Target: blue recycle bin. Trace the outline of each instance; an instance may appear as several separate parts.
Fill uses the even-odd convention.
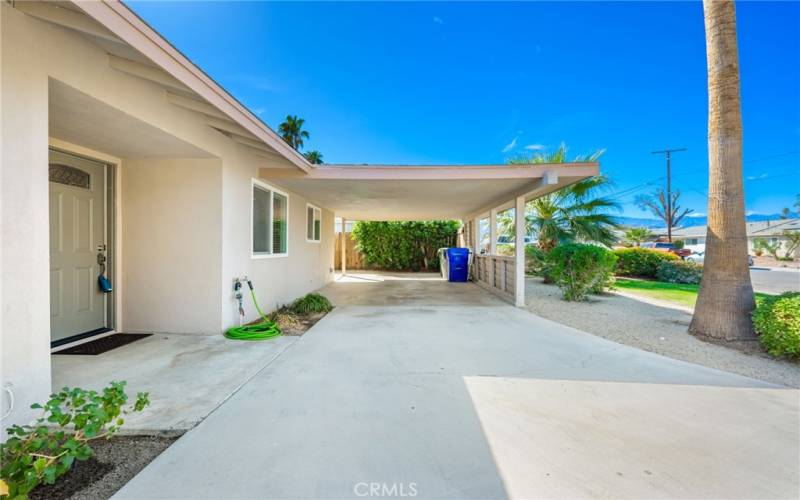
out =
[[[470,250],[467,248],[448,248],[446,252],[447,266],[448,274],[447,278],[449,282],[467,282],[469,277],[469,258]]]

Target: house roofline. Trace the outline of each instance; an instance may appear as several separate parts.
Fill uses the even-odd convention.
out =
[[[141,53],[166,72],[200,96],[235,122],[269,146],[294,165],[304,172],[308,172],[312,169],[311,165],[303,155],[291,147],[260,119],[175,47],[127,6],[118,0],[86,1],[72,0],[73,4],[126,43]]]

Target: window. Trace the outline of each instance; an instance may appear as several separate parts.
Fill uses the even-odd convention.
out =
[[[284,256],[288,255],[288,195],[264,183],[253,179],[252,184],[252,257],[256,258]]]
[[[306,240],[309,242],[319,242],[321,239],[321,209],[308,203],[307,206],[307,220],[306,224],[307,228],[307,233]]]

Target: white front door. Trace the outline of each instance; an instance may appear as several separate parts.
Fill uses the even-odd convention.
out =
[[[98,254],[106,255],[106,164],[51,150],[49,157],[50,276],[51,342],[107,327],[106,316],[107,295],[99,290],[98,279],[102,267],[98,262]]]

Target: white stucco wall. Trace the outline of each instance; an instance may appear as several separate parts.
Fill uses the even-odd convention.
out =
[[[266,311],[271,311],[313,290],[319,288],[332,279],[334,234],[333,229],[333,214],[327,210],[322,209],[322,226],[321,241],[317,243],[306,242],[306,202],[313,202],[283,188],[278,183],[261,179],[287,193],[289,197],[288,256],[257,259],[251,257],[251,180],[258,175],[257,167],[232,160],[223,167],[223,245],[222,314],[224,328],[238,324],[238,307],[233,295],[233,278],[248,276],[253,282],[260,305]],[[257,314],[247,294],[244,301],[247,322],[258,318]]]
[[[122,281],[124,288],[124,298],[121,305],[124,330],[130,332],[219,333],[220,317],[221,229],[221,160],[187,159],[152,160],[148,159],[124,159],[122,168],[121,199],[123,256],[122,263]]]
[[[1,425],[27,422],[34,416],[28,405],[46,398],[51,389],[50,364],[49,297],[48,140],[66,141],[106,157],[120,158],[118,196],[117,294],[120,330],[218,334],[238,321],[231,286],[233,277],[245,275],[252,277],[263,307],[268,310],[318,288],[330,279],[333,256],[332,213],[323,210],[322,243],[305,242],[305,200],[290,191],[289,257],[257,260],[250,258],[250,184],[260,168],[274,166],[208,126],[202,115],[167,103],[163,89],[154,83],[111,69],[106,51],[75,32],[28,17],[5,2],[0,2],[2,59],[0,63],[2,161],[0,178],[2,235],[0,250],[2,283],[1,382],[14,384],[15,409]],[[118,111],[122,118],[150,124],[165,135],[197,147],[204,159],[152,157],[146,149],[138,157],[119,153],[112,140],[104,147],[71,137],[49,137],[48,84],[56,80]],[[248,320],[255,319],[253,307],[247,302]],[[4,393],[0,413],[4,413],[8,403]],[[80,133],[91,139],[87,128]]]
[[[0,168],[0,218],[1,222],[0,273],[2,284],[0,317],[0,371],[3,385],[11,384],[15,399],[13,412],[1,422],[3,431],[9,424],[29,421],[35,414],[28,406],[50,393],[49,275],[48,164],[47,75],[38,64],[37,53],[41,48],[34,34],[26,30],[19,14],[2,1],[0,5],[0,44],[2,48],[2,73],[0,77],[0,102],[2,117],[2,152]],[[0,415],[5,414],[10,403],[4,390],[1,397]]]

